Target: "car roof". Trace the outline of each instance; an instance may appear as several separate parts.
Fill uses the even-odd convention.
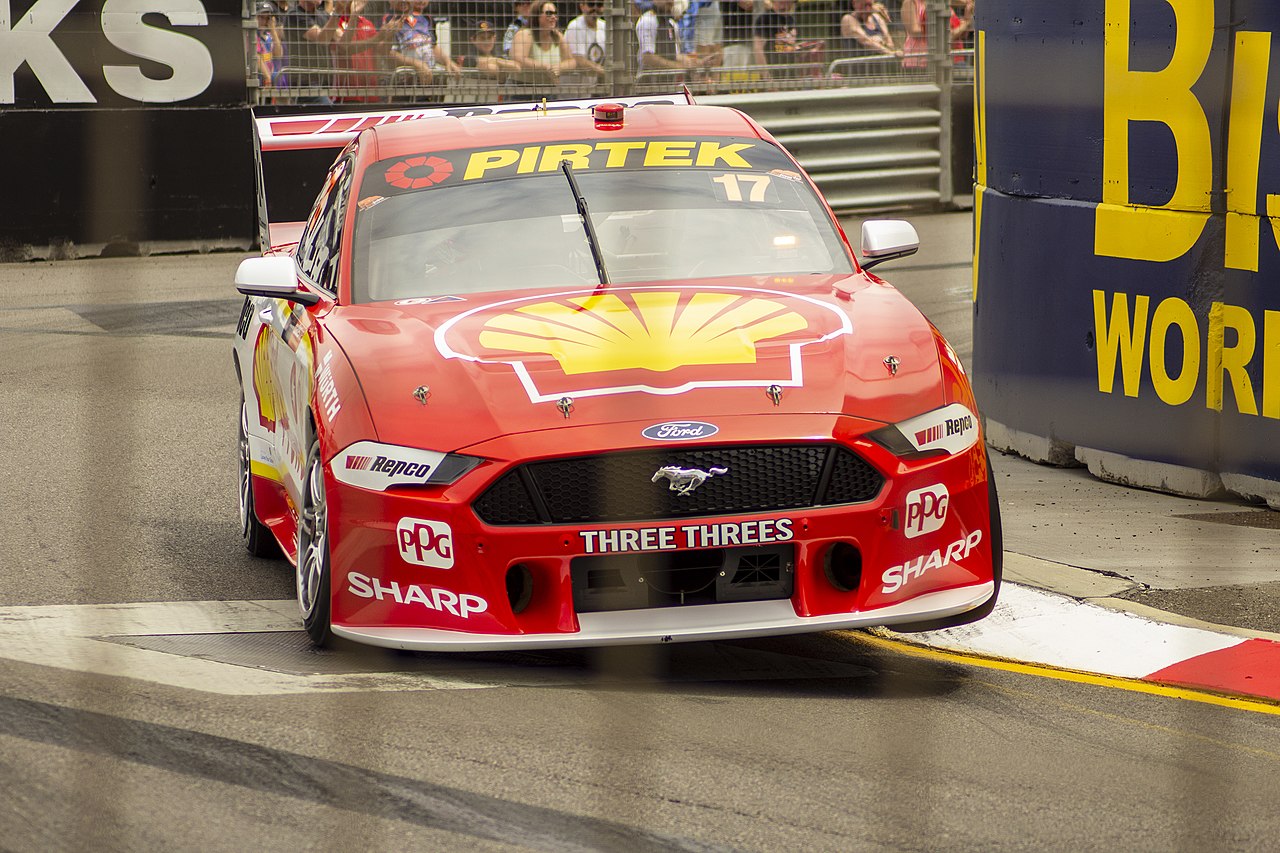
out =
[[[736,110],[716,106],[652,104],[626,108],[622,126],[597,127],[589,109],[556,110],[553,103],[545,113],[541,110],[460,117],[437,117],[393,123],[368,129],[362,135],[360,146],[369,149],[373,160],[403,156],[428,150],[449,150],[504,145],[607,138],[739,136],[762,137],[760,130],[751,119]]]

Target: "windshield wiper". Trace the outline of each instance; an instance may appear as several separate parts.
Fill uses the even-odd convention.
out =
[[[583,221],[586,234],[593,256],[600,279],[600,285],[608,285],[610,282],[594,225],[589,212],[587,203],[576,180],[571,164],[568,160],[561,160],[561,167],[570,185],[575,198],[577,209]]]

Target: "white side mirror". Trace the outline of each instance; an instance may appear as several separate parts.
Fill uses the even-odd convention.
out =
[[[246,295],[281,299],[314,305],[320,298],[314,294],[298,290],[297,270],[292,256],[270,256],[245,259],[239,264],[235,277],[235,284],[238,291]]]
[[[919,236],[915,229],[909,222],[902,220],[868,220],[863,223],[861,239],[862,254],[865,259],[861,265],[865,270],[884,261],[908,256],[917,252],[919,248]]]

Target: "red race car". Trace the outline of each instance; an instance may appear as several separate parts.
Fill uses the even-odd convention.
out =
[[[295,565],[303,625],[317,645],[334,635],[381,646],[438,651],[689,641],[885,625],[913,631],[973,621],[991,612],[1000,586],[1002,546],[997,501],[970,384],[951,346],[911,303],[865,268],[916,251],[919,238],[905,221],[867,222],[860,265],[828,206],[798,163],[746,114],[677,97],[257,120],[262,150],[341,147],[307,221],[264,228],[265,256],[242,262],[235,283],[246,298],[233,353],[240,386],[240,511],[246,543],[253,554],[283,553]]]

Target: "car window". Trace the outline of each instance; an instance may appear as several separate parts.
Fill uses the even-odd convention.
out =
[[[345,159],[335,164],[322,188],[300,240],[296,256],[300,270],[311,281],[329,291],[336,292],[337,287],[342,229],[346,208],[346,199],[350,186],[351,169],[349,160]]]
[[[575,178],[588,205],[611,283],[656,282],[743,275],[848,274],[853,267],[827,212],[807,182],[792,170],[766,167],[790,164],[776,148],[776,155],[756,159],[763,168],[654,168],[574,170]],[[491,180],[461,181],[386,196],[369,187],[367,170],[354,242],[353,300],[358,302],[599,283],[598,271],[569,180],[558,167],[527,175],[500,175]],[[424,179],[394,163],[384,168],[393,187]]]

